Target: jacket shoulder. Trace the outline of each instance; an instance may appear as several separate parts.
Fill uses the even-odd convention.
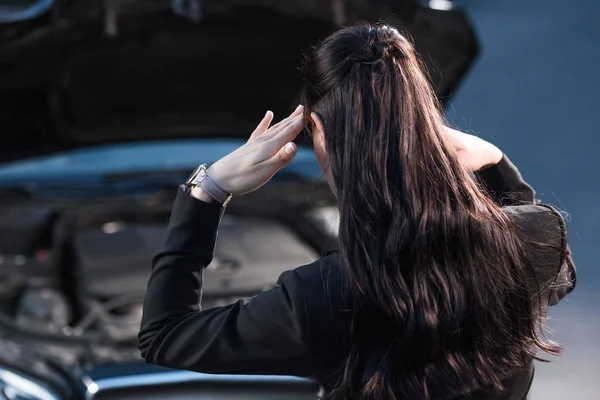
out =
[[[310,333],[316,348],[320,351],[336,351],[337,345],[343,345],[347,330],[346,319],[348,308],[344,306],[342,272],[338,252],[333,252],[321,258],[310,264],[299,267],[283,274],[289,274],[286,279],[293,282],[293,290],[302,294],[305,312],[309,319]],[[330,338],[338,338],[336,342],[332,343]]]
[[[323,301],[328,300],[330,301],[340,296],[341,288],[341,270],[338,253],[336,252],[322,257],[310,264],[304,265],[283,274],[282,277],[289,273],[287,280],[292,282],[296,289],[303,292],[306,299],[309,304],[318,304]]]
[[[293,270],[300,280],[305,282],[309,282],[320,278],[324,278],[325,274],[329,274],[333,272],[338,273],[340,268],[339,259],[339,252],[331,252],[313,262],[313,263],[301,266]]]

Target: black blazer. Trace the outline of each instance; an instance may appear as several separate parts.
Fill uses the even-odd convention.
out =
[[[277,287],[227,306],[201,310],[202,271],[212,260],[219,223],[224,211],[222,207],[197,200],[180,189],[174,204],[165,244],[154,259],[145,299],[138,347],[147,362],[167,367],[208,373],[293,375],[312,378],[327,386],[328,377],[341,366],[348,353],[347,346],[349,330],[341,308],[340,264],[335,251],[313,263],[281,274]],[[574,288],[575,268],[567,245],[565,224],[560,214],[550,207],[535,203],[534,192],[506,156],[500,163],[477,173],[482,183],[507,213],[517,219],[520,225],[540,240],[554,245],[557,250],[535,255],[535,264],[548,306],[556,303]],[[506,390],[502,393],[483,390],[472,395],[469,399],[523,399],[529,389],[533,375],[533,362],[531,368],[519,372],[505,382]]]

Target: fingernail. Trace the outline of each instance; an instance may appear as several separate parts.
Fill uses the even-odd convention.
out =
[[[302,107],[304,106],[300,105],[295,109],[294,113],[298,112],[304,108]]]
[[[291,155],[294,154],[296,147],[293,143],[289,143],[285,146],[284,150],[287,155]]]

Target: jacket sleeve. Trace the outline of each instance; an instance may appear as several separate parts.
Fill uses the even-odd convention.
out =
[[[572,258],[571,250],[568,242],[566,224],[562,215],[552,206],[542,205],[553,212],[560,230],[560,259],[554,280],[550,288],[549,301],[549,305],[553,306],[557,304],[576,287],[577,273],[576,266]]]
[[[553,279],[549,299],[549,306],[556,305],[575,288],[577,272],[567,240],[566,224],[561,214],[551,206],[540,204],[540,201],[535,199],[535,191],[530,185],[526,183],[514,164],[504,155],[500,162],[493,166],[477,171],[475,175],[494,200],[502,206],[506,206],[530,204],[536,204],[550,209],[556,218],[557,224],[552,224],[560,234],[558,246],[560,254],[560,260],[558,268],[553,271]]]
[[[277,374],[303,376],[303,369],[308,370],[308,322],[303,295],[300,289],[300,279],[294,271],[283,272],[276,287],[247,300],[242,300],[227,306],[201,310],[202,270],[212,261],[218,225],[224,210],[219,206],[202,202],[180,190],[174,204],[165,242],[161,250],[154,259],[144,304],[143,315],[139,337],[139,349],[146,362],[172,368],[209,373]]]
[[[517,168],[505,154],[498,164],[485,168],[476,172],[475,176],[496,202],[503,206],[507,206],[523,204],[531,204],[536,203],[534,189],[528,184],[524,180]]]
[[[576,280],[577,274],[576,267],[571,255],[570,247],[567,244],[564,255],[558,274],[550,292],[549,305],[552,306],[556,305],[574,289],[576,285]]]

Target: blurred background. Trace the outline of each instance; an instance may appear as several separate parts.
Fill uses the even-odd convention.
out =
[[[281,118],[298,105],[303,54],[336,27],[355,21],[386,21],[409,32],[430,71],[436,92],[445,104],[449,118],[458,127],[495,143],[515,162],[540,199],[561,209],[568,221],[569,239],[579,273],[577,289],[551,312],[550,326],[565,347],[564,356],[548,364],[538,363],[530,399],[600,399],[597,361],[600,357],[600,306],[598,261],[600,181],[595,120],[599,114],[600,3],[593,0],[505,0],[501,1],[445,0],[0,0],[0,319],[0,400],[150,398],[313,399],[318,389],[312,382],[286,377],[213,376],[154,368],[140,362],[135,343],[150,260],[161,242],[176,188],[200,161],[210,163],[240,146],[268,108]],[[335,243],[337,213],[307,141],[300,140],[301,147],[293,163],[260,191],[233,200],[221,227],[215,260],[205,273],[204,307],[226,304],[272,287],[281,271],[311,262]]]

